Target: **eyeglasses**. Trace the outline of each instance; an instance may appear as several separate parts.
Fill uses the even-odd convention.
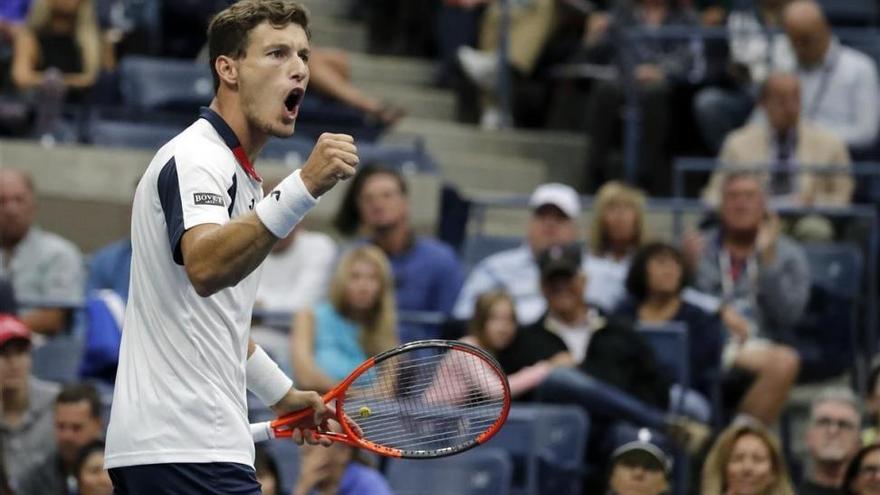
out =
[[[840,419],[836,419],[828,417],[818,417],[813,422],[814,425],[822,428],[829,429],[833,426],[843,431],[854,431],[856,428],[856,423],[849,421]]]
[[[859,470],[859,475],[862,476],[874,478],[880,475],[880,465],[862,465]]]

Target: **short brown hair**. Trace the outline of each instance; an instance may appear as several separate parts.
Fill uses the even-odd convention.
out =
[[[217,14],[212,19],[208,28],[208,40],[210,63],[214,84],[215,93],[219,88],[220,81],[215,66],[217,58],[222,55],[237,58],[245,55],[250,33],[255,27],[267,20],[273,27],[282,28],[292,23],[300,25],[310,40],[311,36],[309,28],[309,15],[305,7],[297,2],[289,0],[240,0]]]

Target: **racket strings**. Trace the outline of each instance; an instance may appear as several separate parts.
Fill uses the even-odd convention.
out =
[[[502,376],[484,359],[474,354],[454,348],[436,347],[399,354],[379,363],[352,383],[344,399],[344,412],[360,430],[365,440],[384,446],[408,452],[425,452],[455,448],[471,442],[494,425],[498,421],[505,404],[505,386]]]

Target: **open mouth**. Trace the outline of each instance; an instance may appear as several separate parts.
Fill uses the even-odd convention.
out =
[[[301,88],[295,88],[290,91],[284,101],[284,104],[288,112],[294,113],[298,108],[301,102],[304,95],[304,90]]]

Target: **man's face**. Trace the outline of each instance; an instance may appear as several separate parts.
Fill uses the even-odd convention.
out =
[[[665,492],[669,488],[665,475],[663,471],[655,468],[649,468],[637,462],[632,462],[626,459],[622,459],[614,465],[611,477],[610,485],[616,494],[621,495],[658,495]]]
[[[100,417],[92,417],[89,402],[84,400],[76,402],[56,404],[55,413],[55,434],[58,452],[62,459],[69,464],[74,462],[80,449],[99,438],[102,428]]]
[[[770,80],[761,103],[766,113],[771,126],[778,132],[786,132],[796,127],[799,120],[801,103],[800,98],[800,87],[797,79],[792,76],[779,76]]]
[[[804,14],[802,9],[796,9],[796,12],[789,12],[784,23],[784,29],[797,59],[799,64],[808,67],[813,67],[820,64],[824,60],[828,47],[830,35],[827,26],[822,21],[809,13]]]
[[[293,134],[297,116],[310,76],[308,64],[310,45],[307,35],[300,25],[292,23],[282,28],[273,27],[268,21],[260,24],[250,31],[245,55],[235,60],[238,78],[238,89],[244,114],[249,126],[268,135],[285,138]]]
[[[750,176],[741,176],[729,180],[724,186],[720,208],[721,221],[724,229],[733,232],[754,231],[759,228],[766,212],[764,194],[758,178]]]
[[[813,412],[807,431],[806,444],[812,458],[819,462],[834,463],[842,463],[848,461],[857,451],[859,447],[859,435],[860,419],[856,411],[848,403],[829,401],[818,405]]]
[[[29,343],[23,340],[12,340],[0,347],[0,387],[3,391],[10,390],[22,390],[27,388],[32,365],[32,362]]]
[[[577,231],[575,222],[556,206],[547,204],[535,209],[529,223],[527,236],[530,247],[534,253],[539,253],[553,246],[569,244],[576,241]]]
[[[407,220],[409,207],[406,195],[404,194],[396,177],[386,173],[377,173],[366,179],[357,198],[357,204],[362,222],[371,231],[389,229]]]
[[[23,238],[33,223],[36,212],[36,202],[33,193],[28,186],[26,181],[22,175],[16,172],[0,172],[0,240],[5,242],[12,241],[17,242]]]
[[[556,315],[570,315],[576,310],[584,304],[584,292],[586,279],[582,272],[574,275],[555,275],[544,278],[541,282],[541,286],[543,294],[547,302],[548,308],[550,313]]]

